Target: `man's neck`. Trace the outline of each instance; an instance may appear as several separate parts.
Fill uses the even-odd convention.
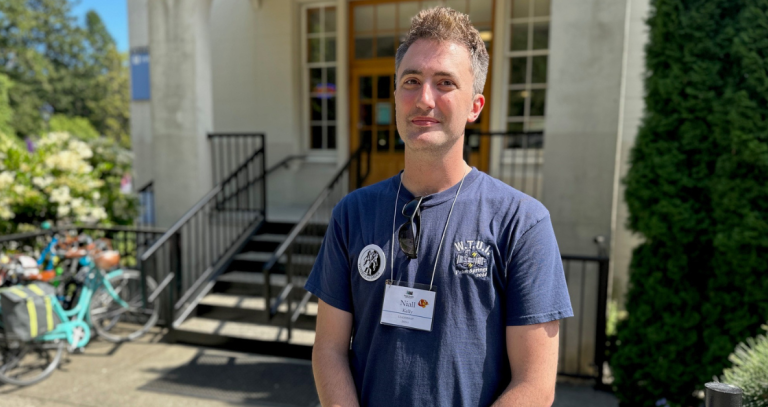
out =
[[[405,166],[402,178],[403,186],[415,196],[424,196],[434,194],[448,189],[460,182],[465,175],[469,172],[470,168],[463,159],[463,143],[458,142],[445,154],[432,154],[415,152],[406,150],[405,155]]]

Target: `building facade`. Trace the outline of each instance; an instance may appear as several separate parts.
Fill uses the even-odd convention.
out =
[[[649,0],[324,0],[128,0],[133,94],[131,109],[136,187],[153,183],[158,226],[169,227],[212,187],[211,153],[207,138],[208,133],[265,132],[268,166],[292,154],[307,156],[269,179],[268,194],[269,216],[279,220],[296,220],[355,149],[368,140],[373,147],[370,183],[392,176],[403,167],[403,145],[395,127],[393,89],[395,51],[410,24],[410,18],[421,9],[443,4],[468,14],[484,40],[492,59],[484,93],[488,102],[479,120],[467,127],[476,132],[544,133],[543,147],[515,145],[496,137],[474,138],[471,164],[500,178],[505,170],[526,161],[538,169],[520,189],[540,199],[550,212],[562,254],[596,255],[595,237],[603,236],[611,261],[611,295],[621,301],[627,285],[627,269],[636,238],[625,229],[627,214],[621,182],[643,110],[643,51],[647,36],[644,22],[649,8]]]

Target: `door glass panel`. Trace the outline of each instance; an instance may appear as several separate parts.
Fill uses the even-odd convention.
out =
[[[327,120],[336,120],[336,98],[334,97],[330,97],[332,98],[327,99]]]
[[[368,125],[368,126],[373,124],[373,120],[372,105],[370,104],[362,104],[360,110],[360,123],[363,125]]]
[[[536,89],[531,91],[531,97],[530,116],[544,116],[545,110],[545,103],[546,89]]]
[[[354,7],[354,22],[355,32],[368,31],[372,31],[373,27],[374,17],[373,19],[374,11],[374,6],[370,5],[366,6],[360,6]]]
[[[312,126],[311,129],[311,148],[315,149],[319,149],[323,148],[322,141],[322,126]]]
[[[530,9],[529,4],[530,6],[530,0],[513,0],[512,14],[511,18],[525,18],[529,17]]]
[[[310,33],[318,33],[322,31],[321,22],[321,9],[309,9],[307,13],[307,31]]]
[[[547,56],[533,56],[532,59],[532,83],[546,83],[547,79]]]
[[[391,57],[395,56],[395,39],[394,35],[386,35],[382,36],[377,36],[377,47],[376,57]]]
[[[326,7],[325,10],[325,25],[324,23],[326,33],[332,33],[336,31],[336,7]]]
[[[391,103],[389,102],[378,102],[376,105],[376,125],[388,125],[392,122],[391,118],[392,114]]]
[[[521,57],[519,58],[511,58],[510,69],[510,84],[526,84],[527,57]]]
[[[373,57],[373,38],[369,36],[360,36],[355,38],[355,59],[368,59]]]
[[[513,90],[509,92],[509,97],[508,116],[524,116],[525,97],[527,93],[526,91]]]
[[[318,92],[318,87],[322,82],[322,68],[313,68],[309,70],[310,74],[310,92]]]
[[[534,0],[534,16],[537,17],[550,16],[550,0]]]
[[[308,41],[308,62],[321,62],[321,39],[317,38],[309,38]]]
[[[311,115],[310,116],[311,120],[322,120],[322,99],[314,97],[310,101],[310,111]]]
[[[533,30],[533,49],[548,49],[549,26],[549,22],[538,22],[534,23]]]
[[[335,149],[336,147],[336,127],[334,126],[328,126],[327,129],[327,148],[330,149]]]
[[[377,151],[388,151],[389,149],[389,131],[387,130],[378,130],[377,133]]]
[[[396,3],[389,3],[387,4],[382,4],[377,6],[376,11],[376,30],[381,31],[386,31],[395,30],[396,20]]]
[[[377,99],[389,99],[391,95],[391,76],[379,76],[377,80]]]
[[[511,51],[528,50],[528,22],[524,23],[520,23],[512,24],[511,45]]]
[[[334,92],[335,94],[336,86],[336,68],[328,68],[327,71],[327,82]]]
[[[336,37],[327,37],[323,40],[325,41],[325,61],[335,62],[336,58]]]
[[[360,99],[372,99],[373,97],[372,81],[372,77],[360,77],[359,82],[360,80]]]
[[[360,145],[371,144],[371,142],[372,132],[368,130],[365,130],[360,132]]]

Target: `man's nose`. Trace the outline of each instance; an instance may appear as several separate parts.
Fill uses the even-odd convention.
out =
[[[435,97],[434,93],[435,89],[428,83],[425,83],[421,88],[419,94],[417,102],[417,107],[423,110],[430,110],[434,109],[435,105]]]

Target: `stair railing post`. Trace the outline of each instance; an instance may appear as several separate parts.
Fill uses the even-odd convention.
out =
[[[287,285],[292,287],[293,279],[293,254],[294,244],[291,244],[286,252],[286,267]],[[293,323],[292,318],[293,314],[292,309],[292,304],[291,297],[292,289],[286,297],[287,305],[287,342],[290,342],[292,338],[292,333]]]
[[[262,150],[261,159],[262,193],[262,200],[263,216],[266,221],[267,215],[267,191],[266,162],[266,143],[265,134],[261,134]]]

